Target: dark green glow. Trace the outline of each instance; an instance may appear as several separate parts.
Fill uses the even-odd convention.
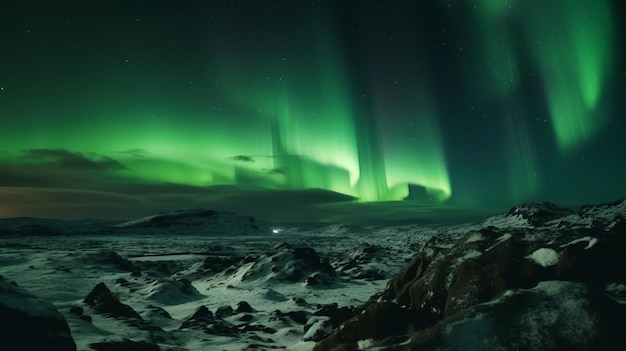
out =
[[[387,172],[387,183],[391,189],[396,189],[397,195],[403,197],[408,195],[402,184],[411,183],[424,186],[429,194],[437,201],[443,201],[451,197],[451,191],[443,147],[434,107],[425,99],[416,99],[415,111],[407,112],[413,117],[408,127],[398,128],[392,132],[385,134],[394,136],[385,139],[385,165]],[[416,167],[412,165],[424,165],[424,167]]]
[[[481,36],[484,47],[484,55],[485,73],[492,82],[497,94],[506,95],[512,93],[518,88],[519,78],[519,74],[517,64],[517,59],[512,45],[511,34],[512,27],[508,23],[514,8],[511,1],[501,0],[480,0],[476,6],[477,18],[477,24],[481,30]]]
[[[524,116],[510,115],[505,117],[509,143],[507,153],[508,162],[507,163],[509,186],[511,193],[511,198],[518,202],[526,201],[539,191],[542,175],[536,159],[536,152],[533,140],[524,121]]]
[[[207,89],[208,109],[161,108],[155,111],[148,106],[115,105],[98,112],[93,111],[88,124],[51,132],[48,127],[30,128],[31,135],[5,139],[5,147],[17,157],[22,149],[52,149],[85,150],[115,158],[129,169],[118,172],[121,177],[138,182],[163,182],[198,186],[221,185],[257,186],[281,189],[319,188],[353,196],[363,201],[383,201],[400,200],[407,196],[409,183],[423,186],[440,202],[450,197],[451,191],[442,144],[434,115],[426,111],[407,112],[414,115],[415,135],[407,135],[396,143],[381,143],[381,131],[376,126],[378,117],[372,108],[357,105],[347,55],[341,51],[342,44],[320,24],[317,29],[317,43],[325,48],[301,64],[306,68],[293,72],[283,64],[295,58],[287,52],[284,57],[272,53],[259,57],[256,65],[244,65],[231,58],[232,54],[214,52],[208,62],[214,74],[197,83]],[[193,125],[175,122],[180,119],[196,121]]]
[[[613,22],[609,1],[574,1],[560,0],[545,4],[542,0],[524,1],[524,10],[530,44],[533,50],[533,56],[541,70],[545,83],[545,93],[556,138],[562,150],[567,151],[591,139],[605,124],[607,117],[598,112],[597,105],[604,91],[604,85],[613,68],[614,46],[614,35]]]
[[[0,57],[0,212],[17,214],[5,206],[27,208],[34,203],[62,203],[65,194],[115,202],[133,195],[139,204],[154,203],[153,210],[167,210],[173,207],[249,203],[262,207],[278,195],[279,211],[297,201],[309,213],[333,212],[347,201],[389,203],[407,198],[400,206],[469,207],[507,206],[518,202],[539,200],[589,202],[609,200],[624,190],[625,169],[618,156],[626,152],[621,94],[624,89],[624,29],[619,26],[625,2],[617,0],[510,0],[369,2],[365,1],[261,2],[248,1],[155,3],[129,0],[122,6],[113,1],[95,5],[91,1],[62,11],[48,1],[34,7],[16,3],[0,17],[6,28],[2,33],[3,53]],[[356,208],[379,208],[377,204],[358,203]],[[602,185],[588,180],[603,178]]]

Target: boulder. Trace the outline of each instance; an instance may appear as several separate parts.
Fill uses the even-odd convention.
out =
[[[60,350],[76,351],[76,346],[67,323],[63,316],[58,312],[52,304],[37,297],[0,276],[0,326],[0,339],[3,345],[2,349],[13,348],[23,350]]]

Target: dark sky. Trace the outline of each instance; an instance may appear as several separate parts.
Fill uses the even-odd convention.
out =
[[[125,1],[22,1],[3,6],[0,16],[0,218],[13,216],[133,218],[155,212],[200,207],[234,211],[275,220],[340,220],[425,218],[504,209],[520,202],[551,201],[566,205],[608,201],[626,196],[625,51],[622,0],[528,0],[340,1]]]

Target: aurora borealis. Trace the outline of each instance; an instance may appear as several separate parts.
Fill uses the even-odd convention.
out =
[[[1,13],[0,98],[0,217],[17,216],[127,218],[180,208],[201,207],[228,210],[279,220],[333,220],[367,218],[407,218],[442,211],[501,209],[524,201],[552,201],[570,205],[613,200],[626,195],[625,137],[623,90],[626,86],[623,16],[624,6],[620,0],[598,0],[350,1],[217,1],[193,2],[132,0],[64,2],[28,1],[10,5]]]

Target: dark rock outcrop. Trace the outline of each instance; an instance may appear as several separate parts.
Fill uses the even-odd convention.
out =
[[[270,321],[279,320],[285,323],[289,323],[289,320],[299,324],[304,325],[307,323],[308,319],[306,312],[302,311],[293,311],[283,312],[279,310],[275,310],[270,318]]]
[[[388,253],[387,249],[377,245],[365,243],[336,258],[332,264],[339,273],[352,279],[375,280],[381,280],[387,278],[386,272],[379,268],[384,267],[383,260]],[[375,266],[370,266],[374,263],[379,265]]]
[[[105,284],[101,282],[96,285],[88,295],[84,298],[83,302],[94,308],[98,313],[105,314],[112,317],[131,319],[138,320],[142,320],[141,316],[131,307],[120,302],[111,292]]]
[[[183,321],[179,329],[203,327],[213,323],[215,320],[213,313],[205,306],[199,306],[193,314]]]
[[[76,350],[76,346],[67,323],[63,316],[56,310],[52,304],[37,297],[0,276],[0,326],[0,338],[3,350],[12,347],[22,350],[65,350],[72,351]]]
[[[625,308],[607,297],[599,290],[589,284],[561,281],[545,281],[530,289],[519,289],[489,303],[476,305],[450,317],[431,328],[420,330],[414,333],[406,344],[406,349],[430,350],[435,349],[458,350],[504,349],[511,350],[622,350],[626,345],[626,341],[620,328]]]
[[[304,282],[311,286],[331,284],[334,280],[336,275],[334,270],[327,259],[321,259],[314,249],[307,247],[301,247],[293,248],[286,244],[275,247],[275,251],[270,252],[257,258],[254,263],[242,277],[242,280],[247,281],[259,279],[272,280],[283,282]]]
[[[186,301],[199,298],[202,296],[191,283],[188,279],[164,278],[166,279],[160,279],[153,282],[149,285],[149,290],[146,297],[151,300],[157,301],[164,304],[173,304],[182,301]]]
[[[126,259],[122,257],[114,251],[110,250],[103,250],[93,255],[90,255],[87,259],[87,263],[93,264],[104,265],[110,265],[115,267],[123,271],[131,272],[135,275],[140,275],[140,270],[133,263]]]
[[[236,307],[232,313],[232,314],[247,313],[253,312],[253,310],[249,303],[245,301],[242,301],[238,302]]]
[[[626,200],[608,206],[584,208],[585,217],[576,217],[573,212],[548,204],[517,206],[505,216],[485,223],[497,223],[499,227],[489,226],[466,232],[433,238],[397,276],[391,280],[380,296],[375,296],[316,346],[316,350],[355,349],[359,340],[371,340],[368,344],[392,350],[468,349],[555,350],[565,349],[578,350],[592,349],[617,350],[626,348],[626,337],[616,329],[620,315],[626,314],[626,307],[609,298],[603,291],[610,284],[623,287],[626,283],[626,228],[622,219],[626,214]],[[520,226],[520,218],[529,222],[528,226]],[[559,221],[559,216],[567,216],[567,221]],[[515,319],[521,315],[525,316],[523,320]]]
[[[233,313],[233,308],[230,306],[224,305],[226,306],[221,306],[216,310],[215,314],[214,314],[216,318],[224,318],[232,315]]]
[[[353,317],[357,314],[356,308],[351,308],[346,306],[338,307],[338,303],[333,303],[331,304],[323,305],[319,305],[317,310],[312,314],[315,316],[323,316],[327,317],[333,326],[336,327]]]
[[[538,227],[543,225],[550,221],[564,217],[571,214],[574,214],[575,212],[567,208],[560,207],[553,203],[549,202],[542,202],[538,203],[533,203],[518,205],[509,210],[507,216],[513,217],[518,216],[522,219],[526,220],[531,227]]]

